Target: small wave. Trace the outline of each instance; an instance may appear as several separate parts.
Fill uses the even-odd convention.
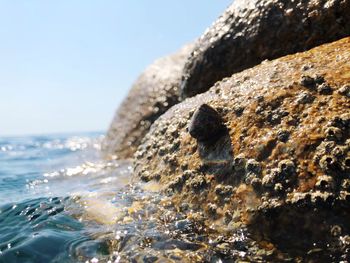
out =
[[[59,137],[49,136],[43,136],[19,137],[4,139],[0,141],[0,153],[7,153],[16,152],[28,154],[32,151],[37,150],[60,150],[79,151],[87,149],[92,149],[99,150],[101,147],[101,143],[104,137],[103,135],[100,135],[96,137],[84,136],[63,136]]]
[[[0,218],[0,231],[2,234],[0,237],[0,262],[85,262],[78,259],[80,258],[90,258],[99,251],[99,247],[103,245],[102,241],[95,240],[92,235],[96,230],[92,231],[93,228],[86,228],[83,223],[71,216],[67,209],[74,205],[74,201],[69,198],[44,198],[34,199],[14,204],[9,204],[1,207]],[[88,248],[82,251],[82,247]]]

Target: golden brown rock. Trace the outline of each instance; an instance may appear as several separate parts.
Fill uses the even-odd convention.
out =
[[[164,187],[164,191],[172,195],[175,204],[189,203],[192,210],[206,212],[208,226],[220,225],[221,234],[230,233],[238,226],[245,225],[258,246],[273,253],[275,260],[288,257],[322,261],[327,259],[338,261],[348,256],[350,244],[346,238],[350,236],[350,195],[348,183],[350,174],[350,98],[344,95],[344,87],[350,84],[350,38],[345,38],[336,42],[323,45],[306,52],[287,56],[273,61],[265,61],[260,65],[220,81],[207,92],[184,101],[170,109],[154,123],[135,154],[135,171],[143,180],[157,179]],[[195,110],[202,104],[210,105],[218,111],[228,130],[211,145],[203,145],[188,133],[188,125]],[[336,235],[330,230],[341,225],[342,235]],[[322,85],[330,88],[333,92],[324,92]]]
[[[139,77],[131,89],[127,97],[120,106],[116,113],[108,131],[103,146],[104,151],[107,155],[119,158],[129,158],[133,155],[141,140],[147,132],[152,123],[170,107],[179,102],[179,84],[183,67],[185,60],[192,50],[192,45],[189,44],[176,53],[159,59],[147,68]]]

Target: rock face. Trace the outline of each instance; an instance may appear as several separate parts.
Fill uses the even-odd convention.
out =
[[[164,191],[173,197],[173,202],[181,209],[203,213],[208,231],[220,225],[220,235],[230,237],[239,229],[245,229],[259,251],[245,248],[246,253],[260,254],[261,259],[279,260],[291,258],[316,262],[345,260],[349,257],[350,241],[350,101],[348,94],[350,79],[350,38],[345,38],[336,42],[323,45],[306,52],[287,56],[273,61],[268,61],[225,79],[203,94],[190,98],[171,108],[154,123],[135,154],[135,172],[145,181],[156,180],[164,186]],[[197,136],[192,137],[188,130],[191,126],[192,115],[204,106],[209,105],[220,118],[227,129],[220,132],[215,140],[203,140]],[[341,1],[331,1],[335,5],[340,5]],[[279,7],[272,12],[280,14]],[[219,119],[215,117],[209,123]]]
[[[154,121],[173,105],[179,102],[180,93],[186,98],[206,91],[217,81],[234,73],[255,65],[266,59],[271,59],[311,48],[320,44],[341,38],[350,34],[350,0],[328,0],[310,1],[298,0],[294,1],[278,0],[236,0],[227,10],[195,44],[186,46],[176,54],[159,59],[152,65],[147,68],[134,84],[127,97],[117,111],[110,127],[103,145],[104,152],[108,155],[120,158],[130,158]]]
[[[185,60],[192,50],[192,45],[189,44],[181,49],[178,53],[165,57],[159,59],[147,68],[142,75],[140,75],[131,89],[127,97],[123,102],[117,111],[112,122],[103,145],[104,152],[110,155],[114,155],[118,158],[131,158],[141,140],[147,132],[152,123],[170,107],[179,102],[179,84]]]
[[[350,35],[350,0],[324,0],[312,1],[298,0],[294,1],[278,0],[235,0],[231,6],[224,13],[205,33],[197,42],[193,51],[184,68],[182,84],[182,93],[183,97],[189,97],[206,91],[217,81],[230,76],[234,73],[253,66],[266,59],[272,59],[297,52],[306,50],[324,43],[336,40]]]

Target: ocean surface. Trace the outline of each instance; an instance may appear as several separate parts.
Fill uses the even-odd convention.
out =
[[[221,225],[211,225],[207,230],[201,222],[199,214],[192,211],[186,203],[182,205],[181,212],[172,202],[171,195],[163,194],[161,186],[156,182],[145,183],[132,179],[132,164],[130,160],[121,160],[115,161],[105,160],[101,157],[100,146],[104,136],[100,133],[60,135],[0,138],[0,263],[19,263],[81,262],[85,263],[158,262],[235,262],[231,260],[223,260],[222,251],[218,249],[219,238],[216,233],[221,233]],[[234,243],[244,244],[247,240],[244,232],[239,230],[230,236]],[[235,248],[236,257],[245,257],[246,251]]]
[[[100,155],[100,143],[103,137],[101,133],[88,133],[84,134],[73,134],[42,136],[18,137],[0,137],[0,263],[20,262],[119,262],[120,258],[117,252],[111,252],[109,244],[111,237],[117,235],[114,222],[120,208],[125,206],[127,201],[118,192],[130,182],[131,168],[129,161],[111,162],[103,161]]]

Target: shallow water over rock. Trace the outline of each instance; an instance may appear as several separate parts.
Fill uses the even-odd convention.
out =
[[[162,186],[154,182],[144,183],[132,180],[131,162],[127,160],[113,161],[102,161],[99,156],[99,144],[101,140],[98,134],[89,134],[85,136],[49,136],[2,139],[0,143],[0,158],[2,162],[0,177],[0,248],[0,262],[156,262],[200,262],[204,261],[217,262],[226,258],[244,258],[247,254],[246,244],[248,240],[243,229],[237,231],[229,238],[219,235],[222,230],[217,225],[205,226],[202,213],[196,213],[186,204],[179,210],[173,204],[171,198],[162,193]]]

